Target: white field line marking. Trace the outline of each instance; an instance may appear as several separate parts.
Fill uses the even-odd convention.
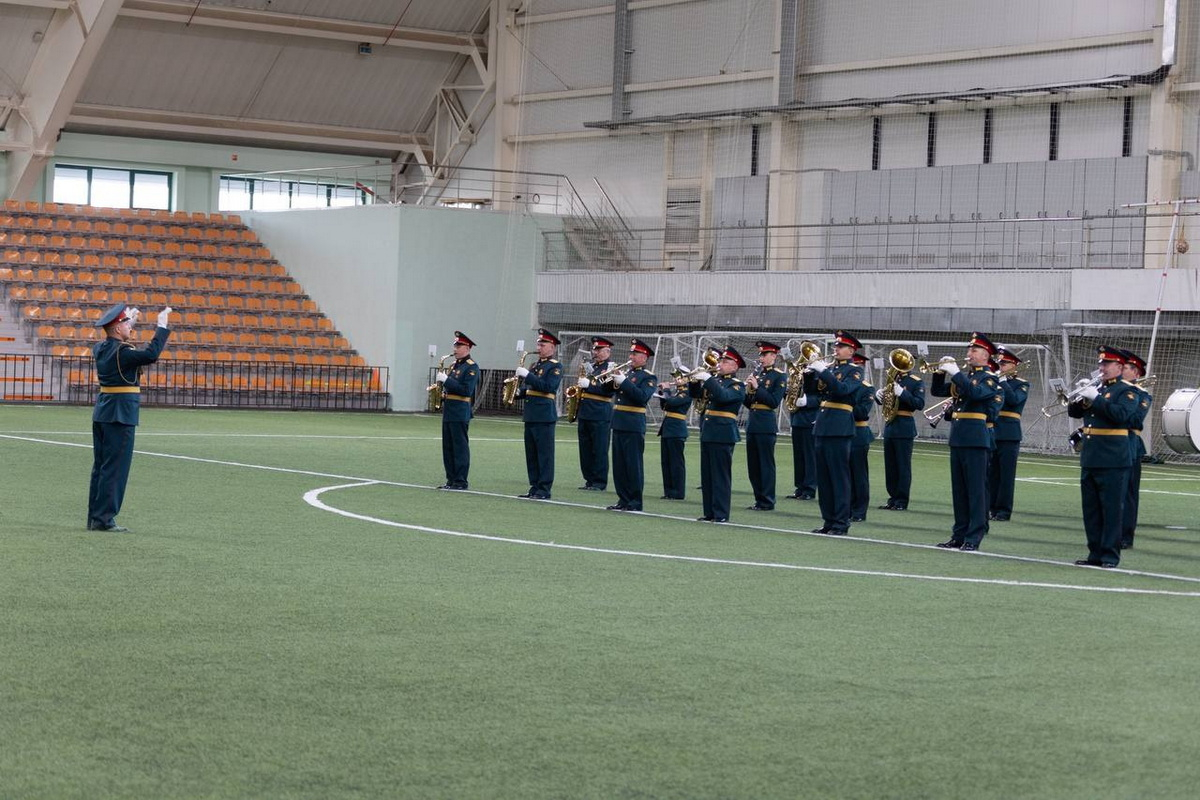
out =
[[[320,499],[322,494],[331,491],[377,485],[381,482],[365,481],[356,483],[329,486],[311,490],[304,495],[305,502],[316,508],[349,518],[375,524],[427,533],[494,542],[598,554],[636,557],[680,562],[777,569],[843,575],[988,585],[1111,593],[1187,597],[1200,597],[1200,592],[1103,587],[1037,582],[915,574],[896,572],[823,567],[772,562],[763,562],[682,555],[566,544],[506,537],[437,528],[393,521],[350,512],[330,506]]]
[[[134,450],[139,455],[271,472],[355,481],[365,485],[372,484],[430,491],[441,491],[434,487],[427,485],[280,467],[140,450]],[[934,551],[956,557],[964,557],[956,551],[942,549],[932,545],[858,536],[834,537],[802,530],[731,522],[721,524],[722,528],[759,531],[811,537],[823,540],[850,543],[875,544]],[[992,558],[1010,561],[1076,568],[1074,564],[1048,559],[978,551],[972,556]],[[1200,577],[1194,577],[1126,569],[1113,569],[1106,572],[1200,584]],[[60,446],[92,449],[90,444],[56,441],[0,434],[0,439],[7,439]],[[600,506],[551,499],[547,500],[521,500],[528,503],[537,503],[613,513]],[[618,512],[675,521],[696,522],[692,517],[649,512]],[[474,495],[513,500],[521,499],[505,494],[472,490],[463,490],[455,493],[461,495]]]

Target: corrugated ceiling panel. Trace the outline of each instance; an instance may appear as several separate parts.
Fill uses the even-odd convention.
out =
[[[24,82],[39,45],[32,40],[36,32],[45,32],[53,14],[50,10],[31,7],[0,5],[0,95],[16,94]]]
[[[378,46],[372,56],[359,56],[353,43],[289,37],[121,18],[111,34],[78,100],[83,103],[180,111],[207,114],[406,131],[414,129],[455,57],[449,53]]]
[[[407,3],[394,0],[208,0],[204,5],[241,8],[285,14],[392,25],[396,24],[398,15],[400,26],[450,31],[465,31],[473,26],[487,6],[486,0],[413,0]]]

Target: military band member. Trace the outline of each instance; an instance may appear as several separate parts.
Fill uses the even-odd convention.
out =
[[[664,489],[664,495],[659,499],[681,500],[686,498],[686,474],[685,443],[689,435],[687,416],[693,400],[685,388],[677,385],[662,385],[658,396],[663,417],[658,434],[660,438],[660,458]]]
[[[1022,360],[1008,348],[999,347],[996,354],[999,367],[998,383],[1002,393],[1002,401],[994,429],[995,446],[990,459],[989,475],[990,519],[998,521],[1008,521],[1011,517],[1014,502],[1016,473],[1022,435],[1021,417],[1028,398],[1029,382],[1018,376],[1018,366]]]
[[[169,306],[158,314],[156,330],[150,344],[140,350],[128,342],[139,315],[138,309],[118,303],[107,310],[95,324],[105,331],[106,338],[92,347],[99,389],[92,416],[94,458],[90,477],[87,530],[125,532],[127,528],[118,524],[115,519],[121,509],[132,461],[136,427],[139,422],[141,368],[156,362],[169,337]]]
[[[814,427],[814,434],[818,487],[817,496],[824,524],[812,532],[833,535],[846,535],[850,525],[851,510],[850,450],[855,430],[853,414],[854,404],[863,383],[863,369],[852,363],[852,356],[862,346],[853,335],[840,330],[835,334],[833,360],[818,359],[805,370],[803,399],[813,394],[820,398],[820,407]]]
[[[523,411],[526,464],[530,490],[519,497],[534,499],[550,499],[555,467],[555,427],[557,420],[557,394],[562,377],[562,366],[555,356],[560,340],[546,328],[539,328],[537,342],[538,361],[530,368],[517,368],[516,375],[523,380],[519,395],[525,399]]]
[[[777,344],[759,340],[755,345],[760,351],[760,375],[752,375],[747,379],[745,404],[749,410],[746,432],[746,451],[748,474],[755,500],[748,510],[769,511],[775,508],[776,476],[775,447],[778,429],[778,409],[786,390],[787,374],[775,366],[780,348]]]
[[[470,453],[468,428],[473,415],[473,405],[481,368],[469,355],[475,343],[461,331],[455,331],[453,350],[455,361],[448,371],[437,373],[436,380],[443,386],[442,423],[442,449],[446,483],[438,488],[449,490],[467,490],[470,464]]]
[[[731,346],[723,351],[717,366],[718,374],[714,376],[704,370],[696,374],[692,379],[701,386],[708,403],[705,423],[701,431],[701,484],[703,500],[703,515],[699,520],[723,523],[728,521],[730,513],[732,474],[732,456],[735,445],[740,439],[737,424],[737,414],[745,399],[746,387],[736,376],[737,370],[746,366],[743,357]]]
[[[869,447],[876,437],[870,423],[870,413],[874,406],[875,388],[864,378],[862,386],[853,402],[853,414],[855,429],[850,451],[851,497],[851,522],[865,521],[870,500],[869,459]],[[852,363],[863,369],[865,374],[867,358],[856,352],[852,357]]]
[[[1134,382],[1146,376],[1146,362],[1130,350],[1122,350],[1126,360],[1121,377],[1138,391],[1139,413],[1130,425],[1131,466],[1129,484],[1124,507],[1120,548],[1125,549],[1132,549],[1137,524],[1140,502],[1141,462],[1147,451],[1142,436],[1145,418],[1151,409],[1152,395]]]
[[[819,409],[820,398],[816,395],[801,395],[797,399],[796,407],[790,417],[793,457],[794,493],[787,496],[791,499],[804,500],[816,499],[817,481],[815,446],[813,430]]]
[[[885,424],[883,435],[885,482],[889,501],[879,509],[888,510],[907,510],[911,494],[913,445],[917,435],[914,413],[925,408],[925,390],[924,383],[914,369],[897,375],[892,388],[896,398],[896,412],[894,418]],[[882,404],[884,389],[876,389],[876,401]]]
[[[580,379],[578,384],[581,392],[577,418],[580,467],[585,483],[579,489],[591,491],[603,491],[607,489],[609,468],[609,451],[614,389],[613,384],[607,380],[593,385],[593,379],[613,367],[610,359],[613,342],[603,337],[593,336],[591,340],[591,361],[588,367],[588,375]]]
[[[951,421],[950,449],[951,488],[954,512],[954,524],[950,540],[939,543],[939,547],[976,551],[988,529],[988,495],[987,472],[993,437],[987,427],[987,421],[999,405],[996,401],[1000,394],[998,379],[987,367],[989,359],[996,351],[996,347],[983,333],[973,333],[967,349],[967,365],[961,369],[954,360],[944,360],[933,375],[930,392],[934,396],[956,398],[948,414]]]
[[[1101,384],[1084,387],[1078,399],[1068,405],[1067,412],[1070,417],[1084,419],[1082,447],[1080,452],[1082,513],[1088,547],[1088,558],[1075,561],[1076,565],[1112,568],[1119,564],[1124,510],[1132,460],[1129,432],[1141,414],[1139,391],[1120,379],[1126,358],[1119,348],[1101,345],[1098,351]]]
[[[657,387],[657,377],[645,369],[648,358],[653,355],[653,350],[648,344],[636,338],[631,341],[629,372],[617,372],[612,378],[616,403],[612,417],[613,449],[613,478],[618,500],[615,504],[608,506],[608,510],[643,511],[644,465],[644,452],[646,425],[646,408]]]

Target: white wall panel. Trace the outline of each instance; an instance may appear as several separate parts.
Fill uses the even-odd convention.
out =
[[[606,15],[541,23],[518,29],[524,38],[527,56],[524,60],[526,70],[521,88],[522,93],[549,92],[612,85],[613,15]]]
[[[745,176],[751,175],[753,126],[749,124],[717,129],[713,135],[712,173],[715,178]],[[762,126],[759,136],[759,173],[764,174],[768,163],[769,130],[767,126]]]
[[[882,118],[880,145],[880,169],[890,169],[926,166],[928,117],[924,115],[896,116]]]
[[[1059,160],[1121,157],[1123,131],[1124,107],[1123,99],[1072,103],[1062,103],[1060,113]]]
[[[867,170],[871,169],[872,139],[873,135],[872,122],[869,118],[807,122],[800,125],[798,139],[804,171],[821,169],[838,170]]]
[[[630,82],[645,82],[769,69],[773,66],[774,3],[737,0],[709,0],[637,11],[630,14],[630,40],[632,48]]]
[[[992,159],[993,163],[1031,161],[1043,161],[1048,158],[1049,146],[1049,108],[1044,106],[1032,108],[995,109],[993,121],[993,142]]]
[[[772,95],[772,83],[769,79],[728,84],[630,93],[626,98],[634,118],[648,116],[676,114],[775,105],[775,100]]]
[[[813,0],[802,5],[801,15],[803,64],[825,64],[1048,41],[1147,30],[1155,24],[1160,0],[1009,0],[911,0],[888,3],[877,0]]]
[[[936,166],[982,163],[985,113],[981,110],[956,112],[938,112],[936,151]]]
[[[516,134],[536,134],[585,131],[582,121],[597,121],[608,120],[611,115],[611,97],[605,96],[534,102],[523,104]]]
[[[548,142],[523,145],[519,151],[520,169],[531,171],[567,175],[590,208],[595,206],[597,192],[592,177],[598,177],[606,191],[629,222],[637,227],[661,227],[663,211],[663,145],[661,136],[615,137],[603,140]]]

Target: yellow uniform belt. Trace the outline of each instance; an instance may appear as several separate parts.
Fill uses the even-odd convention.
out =
[[[626,412],[646,414],[646,407],[639,407],[624,405],[616,405],[614,410]]]
[[[451,394],[444,394],[442,399],[449,400],[453,400],[457,401],[470,402],[471,398],[464,396],[455,395]]]
[[[855,424],[856,427],[869,427],[869,422],[867,421],[856,421]]]
[[[1109,429],[1089,427],[1084,427],[1082,430],[1085,435],[1119,435],[1123,436],[1129,434],[1129,429]]]
[[[99,389],[101,393],[112,394],[135,393],[140,393],[140,387],[136,386],[116,386],[112,387],[108,386],[101,386]]]
[[[580,395],[582,399],[586,399],[599,401],[608,403],[612,402],[613,398],[609,396],[604,396],[585,392]]]
[[[736,413],[722,411],[708,410],[706,412],[706,416],[711,416],[727,418],[736,419]]]
[[[821,408],[829,408],[847,411],[853,411],[853,405],[838,403],[827,401],[823,401],[819,404]]]
[[[896,416],[902,416],[913,417],[913,412],[911,411],[899,410],[895,412]]]
[[[526,390],[526,396],[544,397],[543,398],[555,399],[557,396],[553,393],[544,392],[533,390]]]
[[[1021,414],[1017,412],[1005,411],[998,412],[1001,417],[1005,417],[1019,419],[1021,418]]]
[[[760,403],[756,403],[752,404],[750,408],[753,410],[774,410],[774,408],[770,406]]]
[[[955,411],[952,420],[986,420],[986,414],[977,412],[959,412]]]
[[[683,420],[687,420],[687,415],[675,412],[664,412],[664,416],[668,418]]]

